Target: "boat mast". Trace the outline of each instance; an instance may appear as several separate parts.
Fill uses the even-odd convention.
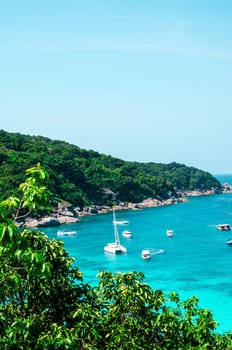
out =
[[[116,220],[114,208],[113,206],[113,221],[114,229],[115,243],[118,245],[120,245],[120,243],[118,231]]]

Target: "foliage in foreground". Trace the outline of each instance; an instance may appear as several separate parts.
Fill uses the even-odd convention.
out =
[[[38,164],[36,168],[27,170],[27,182],[32,186],[21,186],[22,192],[22,198],[5,200],[0,205],[0,348],[4,350],[16,349],[21,350],[85,349],[94,350],[119,350],[184,349],[232,349],[232,334],[220,334],[216,332],[217,325],[210,311],[199,307],[197,298],[193,297],[185,301],[181,301],[178,294],[173,292],[167,296],[160,290],[154,290],[144,282],[144,275],[140,272],[115,273],[100,271],[98,275],[99,281],[97,286],[93,287],[82,282],[82,275],[64,248],[64,244],[60,241],[49,238],[40,231],[20,230],[14,225],[15,213],[19,213],[21,209],[36,208],[37,200],[40,204],[43,197],[47,201],[46,190],[42,181],[47,179],[47,174]],[[31,192],[31,203],[28,199]]]

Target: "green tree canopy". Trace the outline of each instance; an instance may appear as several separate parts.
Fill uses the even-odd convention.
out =
[[[62,141],[53,140],[40,136],[30,136],[17,133],[8,133],[0,129],[0,201],[16,193],[17,184],[24,181],[25,170],[32,167],[37,163],[41,163],[50,175],[49,187],[53,200],[64,200],[81,207],[93,204],[112,204],[112,198],[106,195],[105,189],[109,189],[114,193],[118,202],[139,202],[150,197],[165,199],[171,196],[178,196],[179,191],[194,190],[208,190],[212,188],[221,191],[221,184],[217,179],[207,172],[175,162],[169,164],[129,162],[90,150],[88,151]]]
[[[74,264],[74,260],[64,248],[64,244],[61,240],[50,239],[42,232],[38,230],[19,229],[14,223],[22,208],[26,208],[26,213],[37,210],[39,206],[47,203],[49,196],[49,192],[47,187],[48,173],[38,164],[26,171],[26,181],[19,186],[21,196],[2,201],[0,205],[0,348],[4,350],[51,350],[55,349],[62,350],[86,349],[93,350],[129,350],[133,349],[142,350],[158,349],[162,350],[211,349],[232,349],[232,334],[220,334],[216,332],[217,325],[210,310],[199,308],[198,299],[193,297],[181,302],[178,293],[172,292],[167,296],[160,290],[155,290],[145,283],[143,273],[135,271],[124,273],[113,273],[106,271],[100,271],[98,275],[99,281],[98,285],[93,287],[83,282],[82,274]]]

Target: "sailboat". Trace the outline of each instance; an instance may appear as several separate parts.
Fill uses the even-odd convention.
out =
[[[120,243],[119,235],[117,225],[117,220],[116,222],[114,207],[113,209],[113,217],[114,235],[115,240],[113,243],[109,243],[104,247],[104,251],[108,253],[117,254],[122,254],[127,252],[127,249],[123,246]]]

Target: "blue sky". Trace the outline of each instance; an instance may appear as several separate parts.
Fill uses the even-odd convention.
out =
[[[32,135],[40,135],[74,144],[80,147],[132,161],[169,163],[174,161],[205,170],[215,174],[232,173],[231,151],[232,147],[232,1],[220,0],[171,0],[144,1],[126,0],[37,0],[8,0],[0,2],[0,98],[1,130]]]

